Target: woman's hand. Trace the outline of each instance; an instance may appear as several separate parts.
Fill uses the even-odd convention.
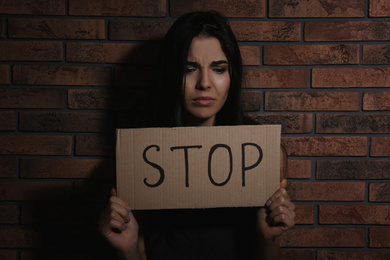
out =
[[[293,226],[295,222],[295,205],[291,202],[289,197],[285,189],[287,185],[287,180],[283,179],[280,183],[280,187],[269,199],[266,204],[266,207],[262,207],[258,212],[258,227],[262,236],[265,241],[272,241],[284,233],[285,231]]]
[[[121,259],[140,259],[139,255],[138,238],[139,240],[138,234],[139,226],[127,203],[117,197],[116,190],[112,188],[110,198],[107,206],[100,215],[99,224],[99,232],[117,251]]]

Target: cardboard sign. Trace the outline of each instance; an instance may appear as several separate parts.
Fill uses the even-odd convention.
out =
[[[117,138],[116,156],[117,164],[117,184],[118,196],[128,203],[132,209],[159,209],[192,208],[240,207],[263,206],[268,198],[279,188],[280,170],[280,145],[281,125],[253,125],[247,126],[184,127],[170,128],[117,129]]]

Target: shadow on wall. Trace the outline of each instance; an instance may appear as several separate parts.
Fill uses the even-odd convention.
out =
[[[110,87],[96,88],[81,92],[69,102],[78,99],[83,102],[76,113],[83,110],[97,110],[94,125],[98,130],[91,129],[88,133],[94,133],[90,135],[77,135],[75,139],[75,156],[66,163],[67,179],[53,180],[57,185],[40,188],[32,202],[21,206],[21,223],[23,228],[18,230],[19,236],[23,238],[18,247],[25,248],[34,248],[33,252],[25,249],[21,254],[22,259],[115,259],[116,254],[98,232],[98,224],[99,214],[104,208],[110,195],[110,189],[115,186],[115,128],[131,128],[144,126],[151,103],[152,82],[158,53],[158,45],[156,40],[152,43],[138,44],[114,65],[114,75],[106,82],[111,82]],[[80,139],[87,137],[99,139],[91,144],[84,142],[87,152],[82,152]],[[53,175],[45,177],[56,179],[55,168],[59,166],[53,166]]]

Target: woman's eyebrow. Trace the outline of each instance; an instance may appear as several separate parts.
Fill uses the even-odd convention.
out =
[[[188,61],[187,60],[186,65],[194,66],[198,66],[199,64],[196,62],[192,61]]]
[[[225,60],[220,60],[218,61],[214,61],[210,64],[213,66],[217,66],[223,64],[227,64],[229,63]]]
[[[225,60],[219,60],[217,61],[213,61],[211,62],[211,66],[217,66],[223,64],[227,64],[229,63]],[[187,60],[186,65],[193,66],[199,66],[199,63],[194,61],[188,61]]]

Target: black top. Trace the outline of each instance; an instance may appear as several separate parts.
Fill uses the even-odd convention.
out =
[[[224,260],[255,259],[256,223],[256,218],[257,208],[222,208],[220,209],[211,209],[171,210],[160,210],[146,211],[143,215],[144,225],[145,243],[148,260],[161,260],[168,259],[173,260],[178,259],[182,260],[197,259]]]

